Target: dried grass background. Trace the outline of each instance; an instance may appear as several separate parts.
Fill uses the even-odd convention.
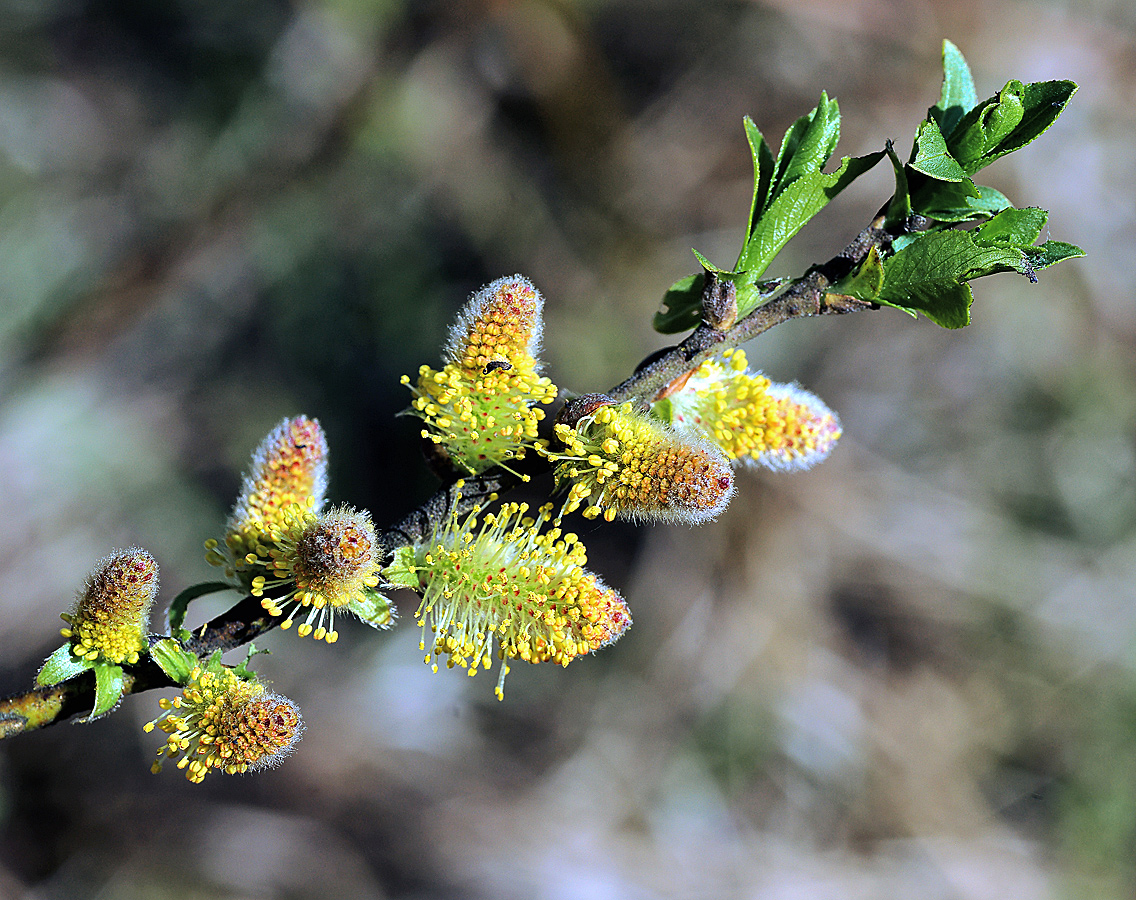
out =
[[[303,709],[309,729],[294,758],[272,773],[189,784],[174,771],[151,777],[153,694],[127,699],[121,712],[89,727],[59,726],[0,745],[0,898],[751,898],[755,900],[1005,900],[1136,896],[1136,154],[1136,11],[1124,0],[648,2],[517,0],[490,2],[2,0],[0,26],[0,692],[22,690],[58,639],[59,618],[93,563],[114,548],[142,544],[161,562],[164,599],[209,576],[200,543],[220,530],[251,448],[285,414],[320,418],[332,443],[332,495],[391,522],[431,492],[397,376],[436,359],[447,322],[470,291],[501,274],[526,273],[547,295],[546,361],[557,383],[580,392],[605,388],[666,341],[648,327],[665,287],[694,268],[691,245],[729,265],[740,243],[751,170],[740,118],[749,113],[773,141],[827,89],[845,114],[840,154],[868,153],[893,137],[902,153],[938,89],[940,39],[951,37],[970,58],[982,96],[1010,79],[1074,78],[1082,89],[1051,133],[987,172],[1017,204],[1048,207],[1053,237],[1084,245],[1089,256],[1043,273],[1040,285],[1007,275],[977,283],[973,326],[953,333],[891,311],[784,325],[746,348],[773,379],[802,382],[841,413],[846,434],[831,460],[807,474],[748,476],[722,520],[700,529],[602,526],[583,532],[595,568],[630,597],[636,624],[620,643],[565,670],[515,666],[500,704],[488,679],[423,667],[410,597],[400,597],[403,626],[386,636],[348,625],[334,650],[273,632],[257,667]],[[796,274],[844,246],[891,191],[883,166],[820,215],[777,263],[779,274]],[[221,607],[195,603],[197,623]]]

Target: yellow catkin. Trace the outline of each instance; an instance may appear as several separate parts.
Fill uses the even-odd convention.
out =
[[[502,661],[495,693],[501,699],[509,659],[535,663],[551,661],[564,665],[617,639],[631,624],[630,610],[622,597],[585,568],[586,552],[575,533],[564,533],[547,504],[530,517],[527,504],[506,504],[497,512],[480,515],[477,511],[460,520],[454,514],[426,543],[401,551],[386,576],[419,591],[423,598],[415,616],[424,633],[420,648],[426,652],[426,663],[444,657],[448,667],[465,667],[471,675],[491,667],[494,656]]]
[[[422,437],[439,446],[458,469],[472,474],[521,458],[537,441],[537,428],[545,413],[539,407],[553,402],[558,391],[548,378],[540,376],[538,356],[543,299],[529,280],[517,275],[493,281],[470,298],[452,328],[445,352],[445,364],[440,371],[423,364],[414,385],[406,375],[401,382],[411,388],[413,398],[409,412],[425,421]]]
[[[842,433],[838,417],[816,396],[796,386],[775,383],[759,373],[748,371],[745,352],[738,348],[703,362],[681,389],[667,397],[675,425],[696,428],[720,446],[729,458],[778,470],[805,469],[828,457]]]
[[[323,431],[317,420],[302,416],[284,420],[262,441],[253,455],[250,468],[243,480],[241,492],[228,521],[223,543],[213,539],[206,542],[206,560],[212,565],[223,568],[227,577],[243,590],[250,590],[254,579],[268,575],[268,560],[274,534],[300,515],[310,513],[317,516],[324,505],[327,486],[328,447]]]
[[[579,419],[573,427],[558,423],[554,430],[561,448],[545,451],[555,465],[555,475],[559,485],[569,485],[565,511],[570,512],[582,507],[585,517],[597,517],[699,524],[713,519],[727,506],[735,487],[729,461],[715,444],[695,434],[672,429],[650,415],[636,411],[630,403],[618,405],[606,405]]]
[[[150,609],[157,593],[159,583],[157,562],[144,550],[136,547],[114,553],[100,561],[88,579],[73,612],[61,615],[69,627],[62,629],[63,636],[71,639],[71,651],[75,656],[92,661],[104,660],[116,664],[135,664],[148,646],[146,634]]]
[[[251,591],[257,597],[277,587],[288,586],[287,592],[264,597],[261,604],[272,616],[286,616],[280,627],[289,630],[299,616],[305,615],[295,631],[301,637],[312,635],[315,639],[335,643],[339,636],[334,626],[336,612],[345,610],[379,582],[380,556],[374,527],[368,514],[345,507],[334,509],[318,517],[304,509],[293,507],[282,523],[268,532],[267,574],[253,579]]]
[[[199,666],[194,668],[182,694],[172,699],[158,701],[164,713],[143,727],[148,734],[156,728],[168,735],[152,767],[154,774],[160,772],[165,761],[176,759],[178,768],[184,770],[189,781],[200,784],[211,770],[234,774],[258,770],[276,765],[291,752],[304,729],[299,711],[291,700],[268,691],[258,682],[240,678],[230,669],[222,667],[204,669]]]

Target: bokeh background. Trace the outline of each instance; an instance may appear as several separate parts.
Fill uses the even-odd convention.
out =
[[[113,548],[141,543],[160,560],[164,599],[210,575],[200,543],[220,530],[252,447],[283,416],[303,412],[321,419],[332,443],[332,499],[371,509],[378,524],[392,522],[433,491],[397,377],[437,358],[447,323],[469,292],[500,274],[527,273],[547,295],[546,362],[557,383],[581,392],[611,386],[664,340],[648,324],[668,284],[694,269],[691,245],[725,266],[735,259],[749,200],[750,164],[740,119],[749,113],[773,141],[827,89],[845,113],[841,155],[868,153],[892,137],[902,152],[938,88],[940,39],[950,36],[970,58],[983,97],[1010,79],[1074,78],[1081,92],[1045,138],[982,174],[1018,203],[1049,208],[1051,236],[1085,246],[1089,256],[1045,272],[1037,286],[1009,274],[977,283],[973,326],[954,333],[892,311],[782,325],[746,349],[771,378],[804,383],[841,413],[846,434],[830,461],[806,474],[748,474],[727,514],[704,528],[583,528],[594,567],[629,597],[636,624],[620,643],[565,670],[515,666],[500,704],[492,681],[423,667],[410,597],[399,597],[403,626],[385,635],[347,624],[334,650],[274,632],[258,669],[303,707],[309,732],[284,767],[256,777],[149,775],[156,694],[128,698],[118,713],[90,726],[58,726],[0,745],[0,898],[752,898],[756,900],[989,900],[1136,897],[1136,154],[1136,8],[1126,0],[766,0],[762,2],[283,0],[1,0],[0,15],[0,694],[28,687],[89,567]],[[775,264],[791,275],[841,248],[891,192],[883,166],[818,216]],[[206,598],[190,614],[198,623],[224,607]]]

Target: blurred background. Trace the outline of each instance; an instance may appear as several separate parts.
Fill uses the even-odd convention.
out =
[[[447,323],[471,291],[501,274],[526,273],[547,295],[546,364],[556,383],[577,391],[603,390],[666,341],[648,327],[666,287],[695,268],[692,245],[723,266],[736,259],[751,186],[743,114],[773,141],[827,89],[845,113],[840,155],[870,153],[892,137],[902,155],[939,86],[942,37],[961,46],[986,97],[1008,80],[1076,79],[1081,92],[1045,138],[982,173],[1018,204],[1049,208],[1051,237],[1083,245],[1090,255],[1043,273],[1037,286],[1010,274],[977,282],[972,327],[953,333],[893,311],[785,324],[746,347],[752,361],[777,381],[800,381],[840,412],[846,434],[829,462],[805,474],[749,473],[725,516],[705,528],[580,525],[594,568],[629,597],[636,624],[617,645],[565,668],[515,666],[500,704],[490,677],[431,672],[421,663],[412,597],[401,596],[402,627],[384,635],[347,623],[335,649],[273,632],[257,668],[302,707],[309,728],[294,757],[272,773],[188,784],[175,769],[150,776],[157,693],[128,698],[118,713],[90,726],[59,726],[0,744],[0,898],[752,898],[756,900],[992,900],[1136,897],[1136,153],[1136,7],[1124,0],[765,0],[761,2],[284,0],[0,0],[0,694],[29,687],[91,565],[113,549],[140,543],[160,560],[164,600],[211,575],[200,544],[220,531],[252,448],[285,414],[318,416],[331,439],[333,500],[371,509],[380,526],[398,518],[433,491],[397,377],[437,358]],[[889,195],[891,174],[882,166],[831,205],[779,258],[775,274],[795,274],[842,248]],[[225,608],[209,597],[191,609],[191,625]]]

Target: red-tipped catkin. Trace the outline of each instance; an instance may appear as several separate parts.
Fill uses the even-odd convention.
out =
[[[265,597],[261,604],[274,616],[286,615],[280,627],[288,630],[306,607],[308,613],[297,628],[297,634],[333,643],[339,638],[333,620],[337,611],[345,611],[354,602],[361,599],[365,589],[376,587],[379,583],[380,557],[374,528],[368,513],[342,507],[318,517],[297,507],[285,518],[285,522],[270,532],[269,574],[252,579],[252,593],[258,596],[277,586],[288,585],[290,589],[281,596]]]
[[[141,654],[148,646],[146,635],[151,607],[158,590],[158,566],[152,556],[144,550],[136,547],[114,553],[101,561],[90,575],[73,612],[61,616],[70,626],[61,630],[63,636],[71,639],[71,653],[92,662],[102,659],[114,664],[137,663]]]
[[[584,505],[583,515],[592,518],[602,514],[608,522],[615,518],[696,524],[711,520],[725,509],[734,491],[734,480],[729,461],[714,443],[688,432],[677,431],[628,404],[600,406],[577,420],[574,427],[558,422],[554,433],[565,449],[546,452],[556,464],[555,473],[558,483],[570,485],[564,511],[570,512]]]
[[[211,539],[205,542],[207,562],[224,569],[227,576],[244,589],[250,589],[253,577],[266,575],[272,533],[299,514],[311,513],[318,514],[324,505],[327,486],[328,446],[324,434],[317,420],[301,416],[282,421],[261,443],[253,455],[251,467],[243,480],[241,493],[228,520],[224,543]]]
[[[530,280],[520,275],[498,278],[482,288],[470,297],[452,326],[445,350],[446,361],[459,366],[472,376],[483,373],[486,367],[498,361],[513,363],[514,358],[525,357],[535,360],[539,352],[542,333],[543,298]]]
[[[234,774],[275,766],[291,752],[303,731],[302,720],[297,706],[289,699],[267,691],[258,681],[241,679],[231,670],[223,667],[204,669],[196,666],[181,696],[158,702],[164,713],[143,727],[147,734],[157,728],[168,736],[152,767],[154,773],[160,773],[164,760],[177,759],[177,768],[185,770],[188,781],[199,783],[213,770]]]
[[[244,477],[241,493],[229,521],[228,533],[244,536],[263,532],[280,523],[283,510],[294,505],[305,506],[318,512],[323,505],[327,484],[328,445],[319,421],[302,416],[283,420],[261,443],[254,454],[250,471]]]
[[[420,368],[410,412],[424,420],[422,436],[440,447],[459,470],[474,474],[524,456],[537,440],[538,423],[545,417],[540,405],[551,403],[558,391],[549,379],[539,376],[538,352],[541,333],[542,298],[529,279],[516,275],[492,282],[472,296],[452,327],[445,353],[446,363],[440,371],[424,365]],[[401,383],[410,386],[410,378],[404,375]]]

